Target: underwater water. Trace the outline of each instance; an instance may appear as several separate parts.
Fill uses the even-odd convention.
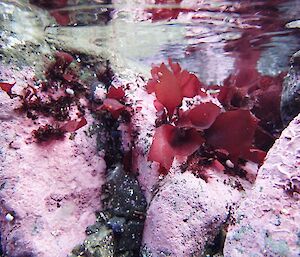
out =
[[[198,1],[156,1],[157,4],[140,1],[119,1],[104,3],[104,1],[52,1],[53,5],[43,1],[30,1],[41,8],[29,4],[25,1],[1,1],[1,49],[2,55],[9,56],[9,52],[16,52],[26,48],[29,53],[36,54],[44,54],[54,49],[58,49],[85,54],[89,56],[113,59],[114,64],[122,69],[129,69],[148,75],[152,64],[158,64],[170,58],[178,62],[186,69],[195,73],[208,84],[220,84],[230,73],[249,72],[256,68],[261,74],[276,75],[283,71],[287,71],[290,56],[299,49],[299,29],[286,29],[285,24],[296,19],[300,9],[298,1]],[[12,61],[2,57],[3,61]]]
[[[258,167],[262,164],[266,154],[291,119],[281,120],[280,98],[284,78],[290,70],[290,85],[299,83],[298,71],[291,70],[291,58],[300,48],[300,0],[294,0],[227,0],[51,0],[1,0],[0,8],[0,86],[12,99],[18,97],[28,117],[17,118],[29,122],[25,143],[37,152],[35,147],[47,148],[43,141],[51,140],[64,143],[72,155],[65,151],[61,160],[76,159],[82,142],[85,148],[92,147],[100,152],[92,156],[88,152],[81,161],[85,172],[89,172],[91,159],[102,169],[103,174],[89,180],[86,184],[102,179],[95,192],[85,196],[81,203],[90,199],[99,203],[88,210],[93,214],[101,201],[106,212],[98,214],[96,223],[80,233],[89,238],[69,256],[103,256],[99,255],[79,255],[83,248],[97,243],[107,256],[135,256],[142,249],[142,257],[159,256],[183,256],[169,254],[160,244],[156,247],[156,234],[173,233],[170,227],[186,236],[201,238],[206,246],[190,243],[196,257],[204,252],[209,256],[222,256],[228,218],[242,194],[254,186]],[[220,196],[220,215],[209,209],[213,217],[207,224],[218,223],[217,229],[212,225],[196,233],[185,216],[172,216],[179,224],[180,229],[161,214],[165,210],[164,200],[170,198],[169,189],[176,191],[178,196],[171,204],[176,211],[176,199],[180,215],[186,201],[191,207],[191,216],[203,210],[198,185],[191,199],[185,196],[180,199],[183,188],[202,184],[207,192],[212,192],[215,186],[219,192],[230,192],[229,196]],[[178,66],[187,71],[185,75],[198,87],[195,92],[181,92],[177,104],[168,99],[176,96],[168,82],[178,86],[185,79],[174,76]],[[7,77],[19,71],[27,73],[36,79],[29,80],[27,88],[34,90],[22,95],[13,95],[11,91],[13,84]],[[175,155],[175,149],[188,159],[180,168],[180,175],[172,181],[174,173],[168,175]],[[275,241],[266,233],[266,245],[272,245],[272,251],[283,253],[277,256],[295,256],[286,254],[286,242]],[[213,159],[226,171],[214,177],[201,172],[209,166],[214,164]],[[283,187],[291,194],[299,194],[299,180],[295,175]],[[174,148],[170,150],[159,133],[162,127],[170,129]],[[68,101],[66,111],[49,106],[57,104],[53,88]],[[74,182],[65,171],[67,191],[77,190],[77,182],[85,179],[85,173]],[[97,135],[95,146],[83,140],[77,142],[76,137],[92,136]],[[44,170],[56,166],[45,157],[44,163],[36,169]],[[245,142],[248,156],[233,151]],[[166,72],[162,63],[169,64],[174,74],[164,79]],[[134,169],[133,161],[146,167],[143,175]],[[38,98],[38,107],[34,106],[27,98],[31,93]],[[114,77],[126,82],[117,89],[112,82]],[[0,168],[0,179],[6,179],[8,167]],[[113,208],[102,199],[102,193],[113,200]],[[230,130],[232,123],[239,125],[233,127],[240,132],[231,137]],[[13,108],[6,98],[6,103],[0,103],[0,108]],[[155,151],[164,153],[165,148],[167,157],[160,160]],[[0,113],[0,120],[6,122],[11,118]],[[206,230],[212,232],[205,235],[209,240],[202,239],[201,233]],[[84,136],[76,132],[83,126],[86,130]],[[72,241],[64,251],[70,253],[73,248]],[[27,169],[32,163],[21,156]],[[142,153],[135,153],[135,144],[143,149]],[[198,98],[210,96],[204,105]],[[74,206],[68,206],[68,214],[71,218]],[[214,195],[208,193],[206,198],[213,203]],[[160,83],[170,87],[159,92]],[[83,214],[81,228],[88,223]],[[31,190],[25,191],[24,198],[31,196]],[[195,169],[192,173],[185,172],[188,166]],[[12,133],[9,126],[5,125],[6,134]],[[33,141],[27,142],[27,135],[35,137]],[[37,224],[30,236],[38,233]],[[158,162],[154,169],[148,161]],[[246,169],[246,161],[252,161],[250,168]],[[62,139],[67,133],[72,133],[67,140]],[[47,249],[42,243],[35,248]],[[65,230],[57,238],[72,231]],[[15,251],[8,243],[7,251]],[[224,120],[219,119],[223,114],[228,115]],[[163,211],[156,213],[156,205]],[[21,224],[28,224],[25,216]],[[151,111],[154,103],[157,112]],[[69,148],[73,141],[78,145]],[[50,222],[57,221],[49,215]],[[128,170],[133,171],[134,175],[128,175]],[[98,164],[99,159],[107,166]],[[196,218],[195,226],[201,225]],[[190,184],[185,181],[189,179],[193,176]],[[113,246],[115,239],[119,247]],[[229,117],[236,110],[235,117]],[[59,208],[61,199],[55,205]],[[116,247],[118,254],[112,254]],[[130,212],[129,218],[123,213]],[[151,178],[151,168],[155,173]],[[53,109],[57,112],[51,117]],[[144,221],[146,229],[143,236]],[[16,79],[18,85],[23,83]],[[182,185],[177,189],[177,183]]]

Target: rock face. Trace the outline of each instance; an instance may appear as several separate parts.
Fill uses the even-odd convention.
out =
[[[230,227],[225,244],[224,252],[224,256],[236,257],[243,256],[254,256],[261,257],[265,256],[280,257],[286,256],[295,257],[300,255],[300,176],[300,115],[298,115],[283,132],[281,136],[276,142],[269,152],[264,165],[260,168],[253,191],[241,205],[238,210],[235,217],[235,223]]]
[[[153,104],[154,97],[146,92],[143,87],[145,82],[141,81],[135,84],[132,91],[128,93],[128,98],[132,105],[137,110],[134,114],[132,118],[132,123],[134,131],[136,131],[136,138],[134,138],[135,149],[134,158],[134,168],[137,170],[139,183],[145,195],[148,204],[150,203],[154,193],[156,189],[157,183],[159,180],[159,174],[158,170],[159,166],[157,163],[152,163],[147,160],[149,151],[152,141],[155,129],[156,111]]]
[[[286,125],[296,116],[297,116],[300,111],[300,51],[298,51],[298,52],[294,54],[291,60],[291,66],[287,76],[286,76],[283,87],[281,102],[281,114],[283,123]]]
[[[5,256],[14,257],[36,256],[41,257],[66,257],[71,251],[74,246],[82,242],[85,238],[85,230],[87,226],[95,222],[95,211],[101,208],[99,196],[104,174],[105,164],[103,160],[96,150],[94,138],[87,137],[84,132],[85,128],[78,130],[74,139],[70,141],[68,134],[64,139],[39,144],[32,140],[32,130],[37,128],[36,122],[40,120],[34,122],[14,110],[18,105],[18,99],[10,99],[5,92],[0,91],[0,128],[1,132],[0,143],[0,183],[1,187],[0,194],[0,212],[1,242]],[[21,89],[31,82],[32,71],[24,70],[20,72],[0,67],[1,80],[15,80],[16,84],[13,90]]]
[[[228,218],[231,210],[243,195],[243,191],[239,191],[234,185],[242,183],[247,187],[247,182],[241,180],[237,178],[222,174],[216,170],[207,170],[210,177],[208,183],[189,172],[181,173],[178,171],[168,175],[163,181],[161,187],[153,198],[148,209],[143,238],[144,248],[144,256],[148,256],[146,252],[151,253],[149,256],[172,256],[176,257],[187,256],[202,256],[207,248],[213,241]]]

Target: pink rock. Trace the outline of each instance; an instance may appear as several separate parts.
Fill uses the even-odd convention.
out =
[[[300,255],[300,170],[300,115],[297,116],[282,133],[282,134],[268,153],[267,158],[264,164],[260,169],[253,189],[245,201],[243,201],[235,216],[235,223],[230,227],[225,244],[224,252],[224,256],[236,257],[247,256],[256,256],[281,257],[286,256],[295,257]]]
[[[132,126],[131,131],[135,131],[134,139],[128,131],[128,128],[119,128],[123,133],[123,147],[126,151],[130,142],[134,142],[133,153],[133,168],[138,174],[138,181],[144,193],[148,203],[151,201],[154,192],[156,188],[157,181],[159,180],[159,175],[158,170],[159,166],[158,163],[153,163],[148,161],[148,152],[150,148],[155,130],[156,110],[153,104],[155,98],[153,95],[149,95],[145,90],[145,82],[133,75],[133,79],[129,82],[126,78],[123,82],[121,78],[118,78],[122,81],[115,82],[118,84],[124,84],[130,83],[130,89],[126,91],[126,102],[130,104],[134,111],[132,118]]]
[[[145,223],[143,238],[144,250],[155,256],[172,256],[177,257],[199,255],[203,253],[207,244],[211,243],[219,232],[222,224],[227,220],[230,211],[241,198],[245,195],[245,191],[250,190],[251,185],[248,181],[235,177],[231,177],[219,171],[208,169],[206,172],[210,178],[208,183],[188,171],[181,173],[179,160],[174,161],[171,172],[166,177],[160,176],[158,170],[159,166],[158,163],[147,161],[148,154],[152,141],[155,128],[156,111],[153,104],[155,98],[145,92],[143,88],[144,82],[141,81],[136,84],[132,84],[129,91],[126,91],[127,101],[131,103],[135,112],[132,118],[133,130],[137,132],[134,139],[135,163],[138,174],[138,179],[141,186],[144,191],[149,206]],[[257,165],[247,166],[249,176],[255,176]],[[195,97],[192,102],[206,101],[210,100],[209,97],[202,99]],[[244,191],[239,191],[239,184],[246,190]],[[123,133],[125,138],[126,132],[123,128]],[[254,179],[250,177],[247,179]]]
[[[85,239],[85,230],[87,226],[95,222],[95,211],[101,208],[99,197],[105,166],[103,158],[96,152],[95,139],[87,137],[84,132],[89,125],[80,129],[73,140],[69,139],[69,133],[64,139],[38,144],[33,141],[31,132],[39,126],[35,123],[42,123],[46,120],[40,119],[34,122],[14,110],[19,104],[19,99],[11,99],[2,91],[0,95],[0,128],[1,132],[0,143],[0,156],[1,164],[0,183],[1,187],[0,196],[0,212],[1,242],[5,253],[10,256],[66,257],[74,247]],[[16,83],[14,90],[20,89],[30,83],[33,72],[29,70],[18,72],[0,66],[1,79],[14,79]],[[87,114],[88,123],[91,124],[91,116]]]
[[[149,207],[145,224],[143,241],[145,248],[155,256],[172,256],[176,257],[189,256],[202,256],[206,246],[212,242],[220,230],[221,226],[227,219],[231,210],[244,194],[234,187],[241,182],[245,188],[249,188],[249,183],[238,178],[230,177],[215,170],[206,170],[210,177],[208,183],[189,172],[182,173],[178,170],[170,174],[163,180],[157,193],[153,198]]]

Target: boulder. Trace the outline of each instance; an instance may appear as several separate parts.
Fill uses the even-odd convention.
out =
[[[183,173],[178,169],[165,177],[150,204],[147,214],[144,231],[143,240],[143,256],[172,256],[176,257],[187,256],[203,256],[207,249],[213,242],[216,237],[220,232],[223,225],[227,220],[236,203],[245,195],[245,191],[241,189],[239,185],[243,184],[246,191],[249,187],[249,182],[235,177],[231,177],[214,169],[206,169],[209,179],[207,182],[191,173],[187,171]]]
[[[300,255],[300,168],[300,115],[298,115],[283,132],[282,134],[268,153],[265,163],[259,170],[258,175],[253,190],[241,204],[236,213],[233,224],[230,226],[225,243],[224,252],[224,256],[237,257],[245,256],[268,257],[285,257],[283,256],[295,257]]]
[[[85,231],[87,226],[94,223],[96,219],[95,213],[101,206],[99,195],[104,180],[105,162],[95,148],[96,140],[92,137],[87,137],[84,131],[87,127],[78,130],[73,140],[69,139],[70,133],[65,134],[64,139],[38,143],[32,138],[32,131],[37,128],[39,123],[45,122],[45,118],[41,117],[34,121],[28,118],[23,114],[15,110],[20,103],[18,98],[11,99],[4,91],[0,91],[0,128],[1,132],[0,143],[0,218],[1,240],[4,256],[15,257],[35,256],[42,257],[65,257],[70,253],[74,246],[82,242],[86,238]],[[20,91],[28,84],[32,84],[33,70],[24,67],[20,72],[12,67],[8,68],[0,66],[0,75],[2,80],[16,82],[12,93]],[[91,117],[87,114],[88,123],[91,124]]]

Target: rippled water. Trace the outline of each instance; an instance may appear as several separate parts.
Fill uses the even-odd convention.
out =
[[[197,73],[201,79],[210,84],[221,83],[230,73],[258,69],[261,73],[274,75],[287,70],[290,56],[300,48],[300,30],[294,29],[286,29],[285,24],[300,17],[300,4],[299,0],[287,1],[193,1],[175,1],[155,0],[156,4],[149,1],[83,1],[77,0],[57,1],[31,0],[32,5],[25,1],[5,1],[0,2],[0,10],[1,44],[0,53],[4,62],[16,62],[30,64],[38,64],[41,60],[40,56],[46,56],[56,49],[60,49],[87,55],[92,63],[100,59],[109,59],[120,72],[128,69],[148,75],[152,64],[161,62],[171,58],[181,63],[184,68]]]

